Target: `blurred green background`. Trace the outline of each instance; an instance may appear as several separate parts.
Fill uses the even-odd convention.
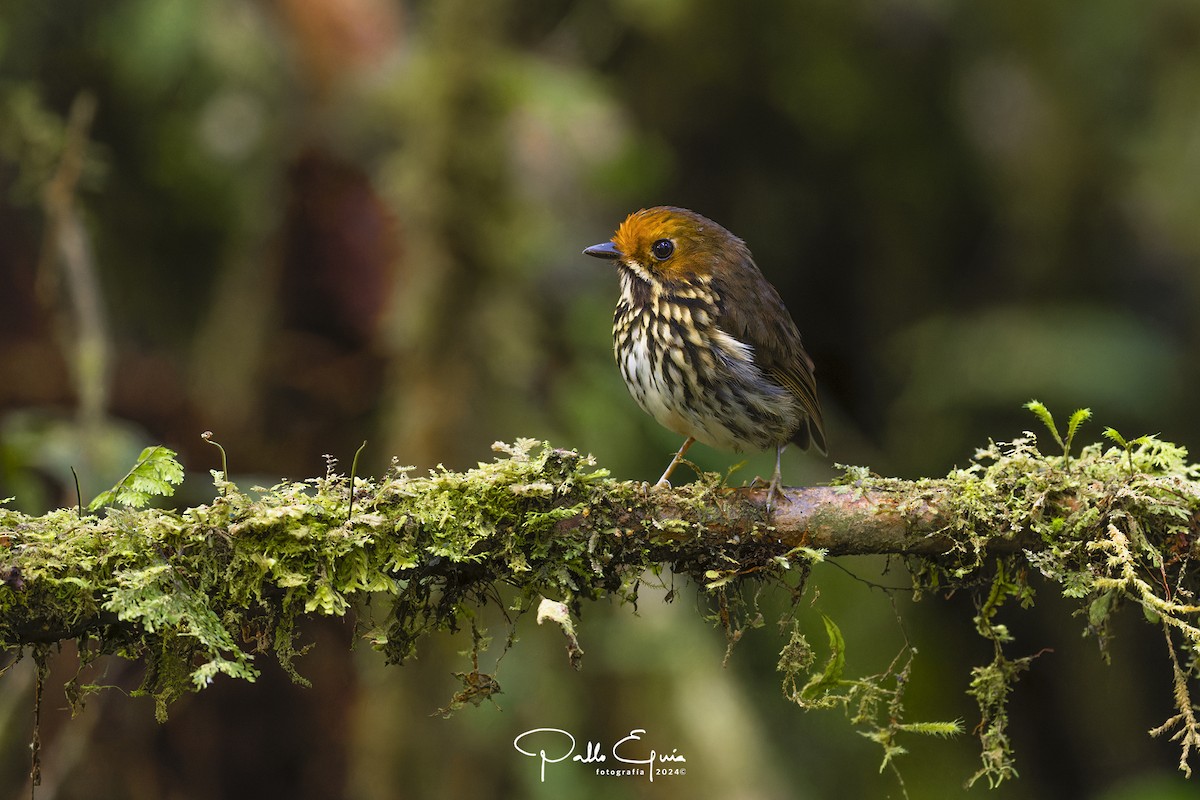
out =
[[[790,485],[828,480],[839,461],[902,477],[943,474],[991,438],[1009,439],[1036,423],[1020,406],[1034,396],[1062,415],[1087,404],[1101,425],[1189,444],[1200,438],[1195,411],[1200,343],[1200,5],[1193,2],[880,0],[729,3],[722,0],[447,0],[401,3],[390,0],[6,0],[0,10],[0,493],[28,512],[74,503],[73,466],[86,499],[115,482],[147,442],[177,448],[190,472],[180,502],[205,502],[216,452],[199,438],[212,429],[242,486],[321,474],[327,453],[347,464],[364,438],[366,471],[379,475],[391,462],[461,469],[491,458],[490,442],[529,435],[591,452],[619,478],[654,479],[679,443],[634,406],[611,360],[610,321],[618,287],[610,266],[579,255],[638,207],[668,203],[697,209],[743,237],[795,316],[818,370],[832,459],[789,452],[783,474]],[[141,666],[110,661],[88,669],[87,680],[115,686],[70,720],[57,686],[76,673],[71,652],[56,660],[43,715],[43,798],[282,797],[828,798],[901,796],[894,776],[878,773],[879,750],[832,712],[804,713],[783,701],[776,669],[785,592],[763,597],[766,626],[745,636],[723,669],[724,636],[700,620],[703,598],[683,584],[674,604],[649,587],[636,610],[601,604],[584,610],[584,670],[570,671],[559,633],[523,621],[518,644],[499,664],[500,702],[442,720],[468,638],[427,641],[416,663],[390,668],[346,626],[313,622],[304,635],[318,646],[298,663],[314,687],[298,688],[269,663],[256,686],[218,685],[174,705],[169,723],[155,724],[150,700],[129,698]],[[912,797],[1170,799],[1200,792],[1176,773],[1177,747],[1145,734],[1171,714],[1170,671],[1157,634],[1128,612],[1106,667],[1070,605],[1045,586],[1034,612],[1007,611],[1015,657],[1050,648],[1015,688],[1011,717],[1021,779],[996,790],[962,788],[978,764],[976,739],[913,741],[900,766]],[[870,558],[817,568],[797,615],[814,643],[823,641],[820,612],[842,624],[853,675],[883,671],[907,638],[920,650],[909,692],[910,718],[979,720],[965,691],[970,667],[990,659],[966,596],[896,602],[853,577],[904,586],[903,565]],[[657,781],[598,777],[564,761],[539,782],[536,761],[516,754],[512,738],[535,727],[557,727],[606,746],[642,727],[650,747],[687,754],[687,776]],[[0,783],[5,797],[25,797],[33,678],[28,658],[0,679]],[[697,447],[690,455],[703,468],[724,471],[742,458]],[[753,455],[731,481],[770,473],[770,456]],[[506,630],[494,612],[492,663]]]

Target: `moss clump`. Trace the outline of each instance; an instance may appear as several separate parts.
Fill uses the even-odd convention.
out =
[[[0,506],[0,647],[32,647],[35,657],[50,643],[76,638],[84,662],[105,653],[144,661],[148,668],[141,691],[155,696],[160,716],[179,693],[200,689],[221,674],[253,681],[256,657],[271,652],[295,678],[296,622],[302,615],[356,616],[366,636],[391,662],[404,662],[427,635],[463,629],[472,631],[471,668],[459,674],[464,687],[445,710],[486,701],[501,689],[494,676],[480,672],[478,655],[491,639],[479,625],[479,608],[495,602],[509,620],[508,647],[521,617],[539,606],[563,628],[572,665],[582,657],[581,635],[574,625],[586,601],[609,596],[635,603],[641,580],[667,569],[704,587],[711,618],[725,630],[731,648],[747,630],[764,625],[756,600],[765,587],[778,586],[798,601],[814,568],[828,552],[903,554],[917,597],[954,589],[976,598],[975,628],[994,648],[991,662],[973,669],[968,690],[979,705],[982,767],[973,779],[995,785],[1017,774],[1007,735],[1007,697],[1037,654],[1010,655],[1014,639],[999,618],[1002,609],[1035,602],[1029,576],[1041,575],[1078,603],[1085,630],[1105,651],[1109,622],[1123,605],[1135,602],[1149,622],[1163,629],[1178,712],[1152,733],[1180,741],[1183,772],[1200,741],[1190,690],[1200,671],[1200,607],[1196,603],[1196,521],[1200,516],[1200,472],[1183,449],[1147,436],[1129,442],[1109,429],[1110,446],[1093,443],[1073,455],[1072,442],[1087,414],[1076,412],[1061,437],[1047,412],[1041,415],[1062,453],[1042,454],[1034,434],[978,450],[971,464],[942,478],[900,482],[850,467],[834,487],[799,491],[769,519],[759,491],[727,488],[716,474],[671,491],[613,480],[588,456],[528,440],[497,446],[498,458],[460,474],[440,468],[422,476],[397,465],[379,480],[336,475],[243,491],[214,472],[218,494],[210,504],[177,512],[133,507],[179,478],[159,448],[147,454],[106,500],[114,505],[96,515],[64,509],[33,517]],[[864,735],[882,745],[886,767],[902,752],[901,733],[948,735],[958,722],[906,722],[902,694],[916,661],[907,644],[883,673],[853,679],[837,623],[826,620],[830,656],[822,663],[797,627],[778,661],[786,696],[806,708],[840,707]],[[74,705],[91,688],[72,681],[67,693]]]
[[[519,618],[543,596],[559,600],[578,616],[582,601],[610,595],[633,601],[641,575],[671,560],[670,538],[693,532],[697,524],[653,513],[651,496],[642,485],[611,481],[590,457],[527,439],[512,445],[496,444],[502,457],[461,474],[438,468],[424,477],[396,465],[382,480],[354,479],[352,507],[349,479],[338,474],[243,492],[214,472],[219,494],[212,503],[178,512],[111,508],[94,517],[63,509],[36,518],[0,507],[0,566],[10,578],[0,585],[0,645],[7,647],[84,637],[89,657],[107,653],[147,662],[144,691],[158,698],[160,715],[178,693],[204,687],[219,674],[254,680],[254,656],[270,650],[299,681],[293,667],[295,621],[304,614],[342,616],[364,605],[355,599],[376,595],[391,600],[383,619],[366,618],[367,637],[393,663],[410,658],[422,637],[438,631],[455,631],[474,618],[477,607],[499,600],[497,586],[510,585],[518,591],[506,610]],[[686,507],[703,508],[717,487],[712,479],[683,493]],[[680,569],[709,567],[704,548],[692,547],[681,554]]]
[[[930,535],[945,536],[951,544],[941,556],[907,557],[917,596],[935,590],[968,590],[976,600],[975,629],[993,645],[993,661],[973,669],[968,693],[979,703],[982,767],[969,781],[986,780],[992,787],[1017,774],[1007,734],[1007,699],[1020,675],[1039,653],[1013,658],[1006,651],[1014,639],[996,615],[1011,602],[1027,608],[1035,602],[1029,575],[1038,573],[1078,603],[1085,634],[1095,638],[1106,660],[1109,623],[1120,607],[1131,602],[1140,606],[1148,622],[1162,627],[1173,670],[1172,678],[1178,713],[1152,734],[1172,733],[1181,746],[1180,769],[1190,776],[1189,758],[1200,746],[1200,736],[1189,686],[1200,674],[1200,606],[1195,603],[1198,588],[1196,522],[1200,509],[1200,468],[1188,462],[1186,449],[1147,435],[1128,442],[1110,427],[1104,435],[1116,445],[1090,444],[1073,456],[1071,447],[1076,431],[1090,415],[1085,408],[1071,417],[1067,436],[1060,436],[1048,411],[1035,401],[1029,406],[1046,425],[1063,454],[1042,454],[1033,432],[1003,445],[993,442],[978,451],[969,466],[940,479],[908,483],[872,478],[860,470],[849,470],[842,481],[862,491],[904,491],[909,504],[935,496],[944,525]]]

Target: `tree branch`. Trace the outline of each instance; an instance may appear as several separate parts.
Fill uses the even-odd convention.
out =
[[[727,489],[716,474],[670,491],[612,479],[587,456],[528,440],[497,446],[503,456],[462,474],[439,469],[422,477],[398,466],[382,478],[353,480],[335,475],[244,492],[215,472],[218,494],[210,504],[177,512],[110,508],[101,516],[81,516],[69,508],[34,517],[0,507],[0,646],[17,647],[68,638],[87,640],[86,656],[107,652],[148,661],[144,691],[156,695],[161,712],[178,693],[207,685],[218,673],[251,679],[254,654],[270,651],[294,674],[294,625],[299,616],[359,614],[358,625],[389,661],[405,661],[427,635],[469,626],[480,640],[478,607],[498,601],[513,625],[526,612],[549,601],[546,618],[569,622],[581,614],[585,599],[635,599],[643,579],[666,568],[705,587],[732,642],[750,615],[736,586],[748,580],[785,582],[798,597],[811,570],[827,555],[894,554],[906,558],[915,590],[962,587],[980,590],[975,628],[996,647],[994,663],[974,670],[971,691],[987,720],[983,777],[995,782],[1014,774],[1005,732],[1007,692],[1031,658],[1009,659],[1003,649],[1010,636],[994,615],[1010,598],[1031,603],[1026,576],[1039,573],[1085,606],[1087,625],[1103,645],[1110,615],[1124,599],[1184,635],[1175,697],[1189,708],[1188,683],[1200,668],[1197,535],[1200,524],[1200,468],[1186,460],[1186,450],[1149,437],[1108,449],[1092,444],[1075,457],[1042,454],[1029,434],[1009,444],[981,449],[971,466],[942,478],[904,482],[850,467],[832,486],[787,490],[770,515],[761,489]],[[780,666],[796,690],[788,695],[807,708],[846,699],[821,697],[844,683],[828,676],[836,662],[802,686],[812,650],[797,631]],[[901,683],[885,690],[890,673],[853,682],[885,699],[890,716],[868,733],[884,742],[915,728],[899,723]],[[499,686],[473,663],[454,705],[483,700]],[[144,498],[147,486],[169,491],[169,480],[152,481],[140,472],[140,483],[113,497]],[[833,649],[837,626],[827,619]],[[386,602],[355,602],[370,595]]]

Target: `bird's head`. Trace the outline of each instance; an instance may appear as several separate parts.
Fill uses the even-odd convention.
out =
[[[610,241],[586,248],[582,253],[595,257],[613,260],[642,278],[653,283],[689,282],[702,278],[711,278],[736,270],[751,261],[751,255],[743,241],[718,224],[694,212],[679,208],[661,206],[637,211],[626,218]]]

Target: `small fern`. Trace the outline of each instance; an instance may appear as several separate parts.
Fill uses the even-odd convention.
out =
[[[1135,446],[1140,446],[1148,444],[1155,438],[1149,435],[1142,435],[1132,440],[1128,440],[1115,429],[1110,426],[1104,429],[1103,435],[1115,444],[1123,449],[1127,458],[1127,469],[1130,476],[1134,475],[1136,471],[1133,459],[1133,453]]]
[[[155,497],[171,497],[174,493],[174,487],[182,483],[184,476],[183,466],[176,459],[177,453],[163,446],[154,446],[143,449],[132,469],[112,488],[101,493],[89,503],[88,510],[93,511],[114,504],[130,508],[143,508]]]
[[[902,795],[908,797],[894,759],[908,751],[897,741],[901,733],[946,737],[963,733],[962,721],[904,722],[903,694],[909,680],[915,650],[907,642],[884,673],[853,679],[845,678],[846,647],[843,635],[832,619],[822,613],[829,649],[829,659],[819,673],[814,668],[815,654],[795,622],[791,638],[781,652],[777,670],[783,674],[784,696],[805,710],[841,707],[862,736],[880,745],[884,751],[880,771],[890,768],[900,782]],[[808,679],[801,688],[798,683],[806,674]]]
[[[1055,441],[1063,449],[1063,464],[1065,468],[1069,463],[1071,446],[1075,435],[1084,422],[1088,421],[1092,416],[1091,410],[1087,408],[1079,408],[1069,417],[1066,438],[1061,436],[1051,414],[1044,404],[1036,400],[1032,400],[1024,405],[1029,410],[1046,426]]]

